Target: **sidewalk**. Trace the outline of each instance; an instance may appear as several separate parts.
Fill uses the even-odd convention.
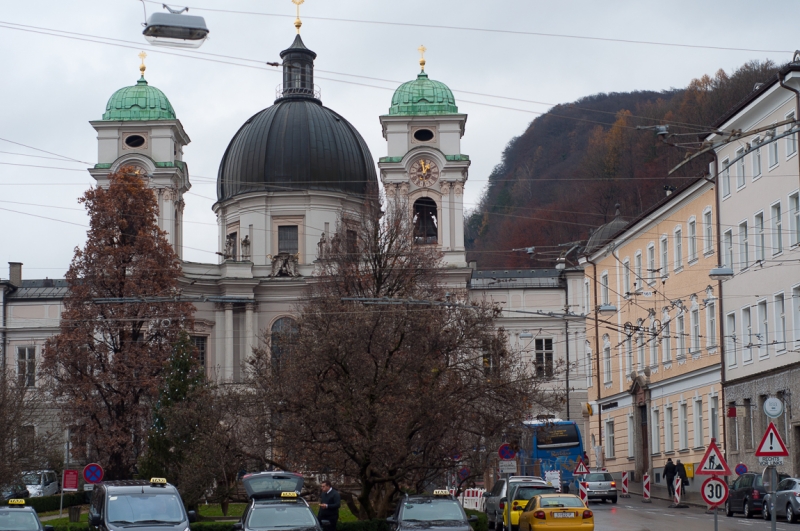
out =
[[[698,492],[685,492],[680,501],[691,506],[705,508],[707,506]],[[654,486],[651,482],[651,499],[655,499],[672,502],[673,500],[668,494],[666,487],[656,485]],[[637,497],[642,497],[642,483],[629,482],[629,494],[639,496]]]

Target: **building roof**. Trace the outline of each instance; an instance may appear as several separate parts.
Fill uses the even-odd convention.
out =
[[[116,91],[108,101],[102,120],[107,121],[141,121],[164,120],[176,120],[176,115],[174,109],[165,94],[157,88],[150,86],[143,75],[134,86],[124,87]]]
[[[66,279],[39,279],[37,280],[22,280],[22,285],[8,294],[9,300],[14,299],[61,299],[65,297],[68,292],[68,285]]]
[[[583,252],[588,253],[598,248],[613,237],[615,235],[623,230],[629,223],[620,214],[620,205],[617,203],[615,217],[609,222],[597,228],[591,235]]]
[[[393,95],[389,115],[430,115],[457,114],[458,110],[452,91],[443,83],[430,79],[423,70],[416,79],[405,83],[398,87]]]

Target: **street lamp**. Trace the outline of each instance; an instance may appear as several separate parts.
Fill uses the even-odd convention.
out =
[[[709,277],[713,280],[723,281],[731,279],[734,275],[734,272],[732,268],[725,266],[721,266],[713,268],[710,272]]]
[[[601,315],[605,316],[609,316],[613,315],[617,313],[617,309],[615,305],[607,303],[604,303],[599,306],[598,310]]]
[[[183,15],[182,13],[188,9],[175,10],[164,4],[169,13],[153,13],[147,20],[143,34],[149,43],[155,45],[184,48],[199,48],[205,41],[208,36],[209,30],[203,17],[197,16]]]

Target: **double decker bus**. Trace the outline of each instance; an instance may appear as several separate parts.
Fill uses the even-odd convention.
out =
[[[561,471],[561,483],[562,491],[569,492],[569,487],[573,480],[573,472],[579,460],[583,458],[584,450],[580,429],[575,421],[564,420],[553,418],[525,422],[520,447],[520,466],[522,475],[538,475],[544,477],[546,471]]]

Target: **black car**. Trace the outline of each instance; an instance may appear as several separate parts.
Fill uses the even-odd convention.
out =
[[[27,531],[53,531],[53,526],[49,525],[43,526],[35,510],[31,507],[26,506],[24,499],[10,499],[7,506],[0,507],[0,530]]]
[[[477,516],[468,517],[459,503],[447,490],[435,490],[432,495],[416,495],[404,497],[398,504],[394,515],[388,518],[387,521],[393,531],[417,531],[421,528],[427,529],[446,529],[450,531],[470,531],[470,522],[477,521]]]
[[[288,529],[297,530],[322,531],[321,524],[305,500],[299,496],[303,486],[303,477],[297,474],[284,472],[263,472],[255,474],[250,474],[243,477],[243,484],[250,500],[239,522],[233,525],[234,531],[252,530],[267,531],[284,531]]]
[[[725,503],[725,512],[727,516],[731,517],[736,513],[743,513],[746,518],[752,518],[755,512],[762,512],[766,490],[762,482],[762,475],[755,473],[745,473],[738,477],[734,483],[729,486],[729,493],[728,498]],[[787,474],[778,474],[778,481],[780,482],[789,477]]]
[[[178,490],[163,478],[152,478],[149,482],[145,480],[129,480],[107,481],[96,484],[93,490],[89,510],[89,523],[91,527],[100,531],[119,531],[135,527],[137,531],[185,531],[196,518],[194,511],[186,511]]]
[[[3,486],[0,490],[0,496],[3,501],[7,501],[11,499],[19,499],[28,498],[30,494],[27,488],[24,484],[17,483],[9,485]]]

